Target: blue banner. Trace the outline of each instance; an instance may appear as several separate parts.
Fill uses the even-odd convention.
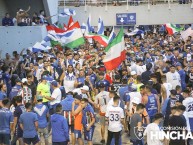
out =
[[[117,13],[116,16],[116,24],[119,25],[135,25],[136,23],[136,13]]]

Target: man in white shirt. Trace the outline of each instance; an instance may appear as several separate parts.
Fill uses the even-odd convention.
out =
[[[116,96],[113,98],[114,104],[113,106],[109,106],[106,112],[105,118],[106,117],[109,123],[108,128],[108,132],[107,145],[110,145],[113,137],[115,138],[115,145],[118,145],[119,143],[120,134],[122,130],[122,126],[124,123],[124,112],[122,108],[118,106],[119,104],[120,97]]]
[[[193,134],[193,97],[190,96],[190,91],[187,89],[183,91],[183,97],[185,98],[182,103],[184,103],[182,104],[186,107],[186,111],[184,113],[185,119],[186,117],[187,127],[188,131],[191,131]]]
[[[175,66],[171,66],[170,68],[170,72],[166,73],[166,81],[167,83],[171,83],[172,87],[172,89],[176,89],[177,84],[178,85],[181,86],[181,79],[179,73],[176,71]]]
[[[51,114],[53,114],[56,106],[58,104],[61,102],[62,95],[61,91],[58,86],[58,82],[54,80],[54,81],[51,82],[51,86],[53,89],[53,93],[52,91],[51,97],[47,98],[49,97],[45,98],[48,99],[50,102],[51,111],[50,109]]]
[[[160,130],[159,125],[160,123],[163,119],[163,115],[160,113],[156,114],[155,114],[153,123],[150,123],[146,128],[144,132],[144,136],[145,136],[147,140],[147,144],[150,145],[163,145],[162,140],[165,138],[159,138],[164,136],[160,135],[163,134],[163,130]]]

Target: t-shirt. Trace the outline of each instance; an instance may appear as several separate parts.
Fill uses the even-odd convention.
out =
[[[61,95],[61,90],[58,88],[54,89],[54,91],[52,93],[51,97],[55,99],[56,100],[50,101],[50,105],[54,105],[61,102],[62,94]]]
[[[178,130],[170,130],[176,133],[172,133],[174,134],[172,135],[174,138],[177,137],[178,132],[180,133],[178,134],[182,134],[183,130],[183,128],[187,127],[186,126],[186,123],[184,119],[180,116],[178,116],[174,115],[170,117],[169,122],[169,126],[172,128],[178,128]],[[170,139],[170,144],[175,145],[173,144],[180,145],[185,145],[185,139],[184,141],[183,137],[178,136],[178,137],[180,137],[175,140],[176,139]]]
[[[109,122],[108,129],[109,131],[114,132],[118,132],[122,130],[121,118],[122,119],[124,119],[124,112],[122,108],[117,106],[109,106],[107,109],[105,116],[107,117]]]
[[[37,90],[38,93],[39,91],[42,96],[46,96],[50,97],[51,96],[50,91],[50,86],[47,82],[46,84],[40,83],[39,85],[38,83]],[[50,101],[45,98],[43,98],[43,102],[47,102]]]
[[[17,127],[21,127],[19,125],[18,126],[19,122],[20,115],[26,111],[25,108],[25,106],[23,104],[18,106],[15,108],[14,115],[14,117],[17,117],[17,123]]]
[[[38,118],[36,113],[30,112],[26,112],[22,114],[21,115],[19,120],[20,124],[24,125],[23,126],[23,138],[34,138],[37,134],[36,128],[35,126],[35,122],[38,121]]]
[[[10,123],[13,123],[13,115],[11,111],[9,109],[5,108],[1,108],[0,111],[0,134],[10,134]]]
[[[161,136],[162,135],[159,135],[163,133],[162,129],[161,131],[159,127],[156,123],[152,123],[150,124],[146,127],[146,128],[144,132],[144,136],[147,136],[147,144],[150,145],[163,145],[163,143],[159,140]],[[152,134],[156,134],[157,136],[156,137],[152,137]]]
[[[135,134],[135,130],[138,128],[136,128],[139,122],[142,122],[142,116],[141,118],[140,114],[136,113],[134,113],[131,118],[130,123],[130,139],[134,140],[137,139],[138,139],[136,135]]]
[[[41,104],[37,104],[34,108],[34,112],[37,114],[38,118],[38,126],[39,128],[43,128],[47,127],[47,114],[49,110],[48,109],[46,105]]]
[[[88,104],[83,110],[83,114],[82,123],[84,126],[85,128],[86,126],[86,125],[91,123],[92,122],[92,118],[94,118],[95,117],[94,112],[94,110],[90,104]]]
[[[0,91],[0,101],[6,98],[6,96],[7,96],[5,92]]]

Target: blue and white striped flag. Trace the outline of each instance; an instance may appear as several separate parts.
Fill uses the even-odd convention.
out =
[[[72,16],[76,15],[76,14],[75,10],[74,10],[67,8],[63,10],[65,11],[59,14],[60,17],[65,17]]]
[[[44,45],[39,42],[37,42],[32,48],[32,52],[38,52],[43,50],[45,50],[43,51],[48,50],[52,48],[49,46]]]
[[[108,45],[116,36],[116,35],[114,31],[114,26],[111,32],[108,40]]]
[[[94,29],[91,25],[91,16],[90,14],[87,20],[87,29],[88,33],[92,33],[94,30]]]
[[[99,17],[98,23],[98,27],[97,34],[102,35],[104,34],[104,27],[103,20],[100,18]]]

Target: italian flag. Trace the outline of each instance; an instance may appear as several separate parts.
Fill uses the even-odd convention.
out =
[[[183,28],[179,28],[174,25],[170,23],[167,23],[166,25],[165,23],[166,29],[169,35],[173,35],[174,33],[179,32],[183,30]]]
[[[124,61],[126,57],[126,53],[124,39],[123,28],[121,28],[120,32],[118,34],[112,41],[105,49],[106,55],[104,59],[103,58],[103,62],[107,70],[112,70],[118,67],[122,62],[123,61]]]

